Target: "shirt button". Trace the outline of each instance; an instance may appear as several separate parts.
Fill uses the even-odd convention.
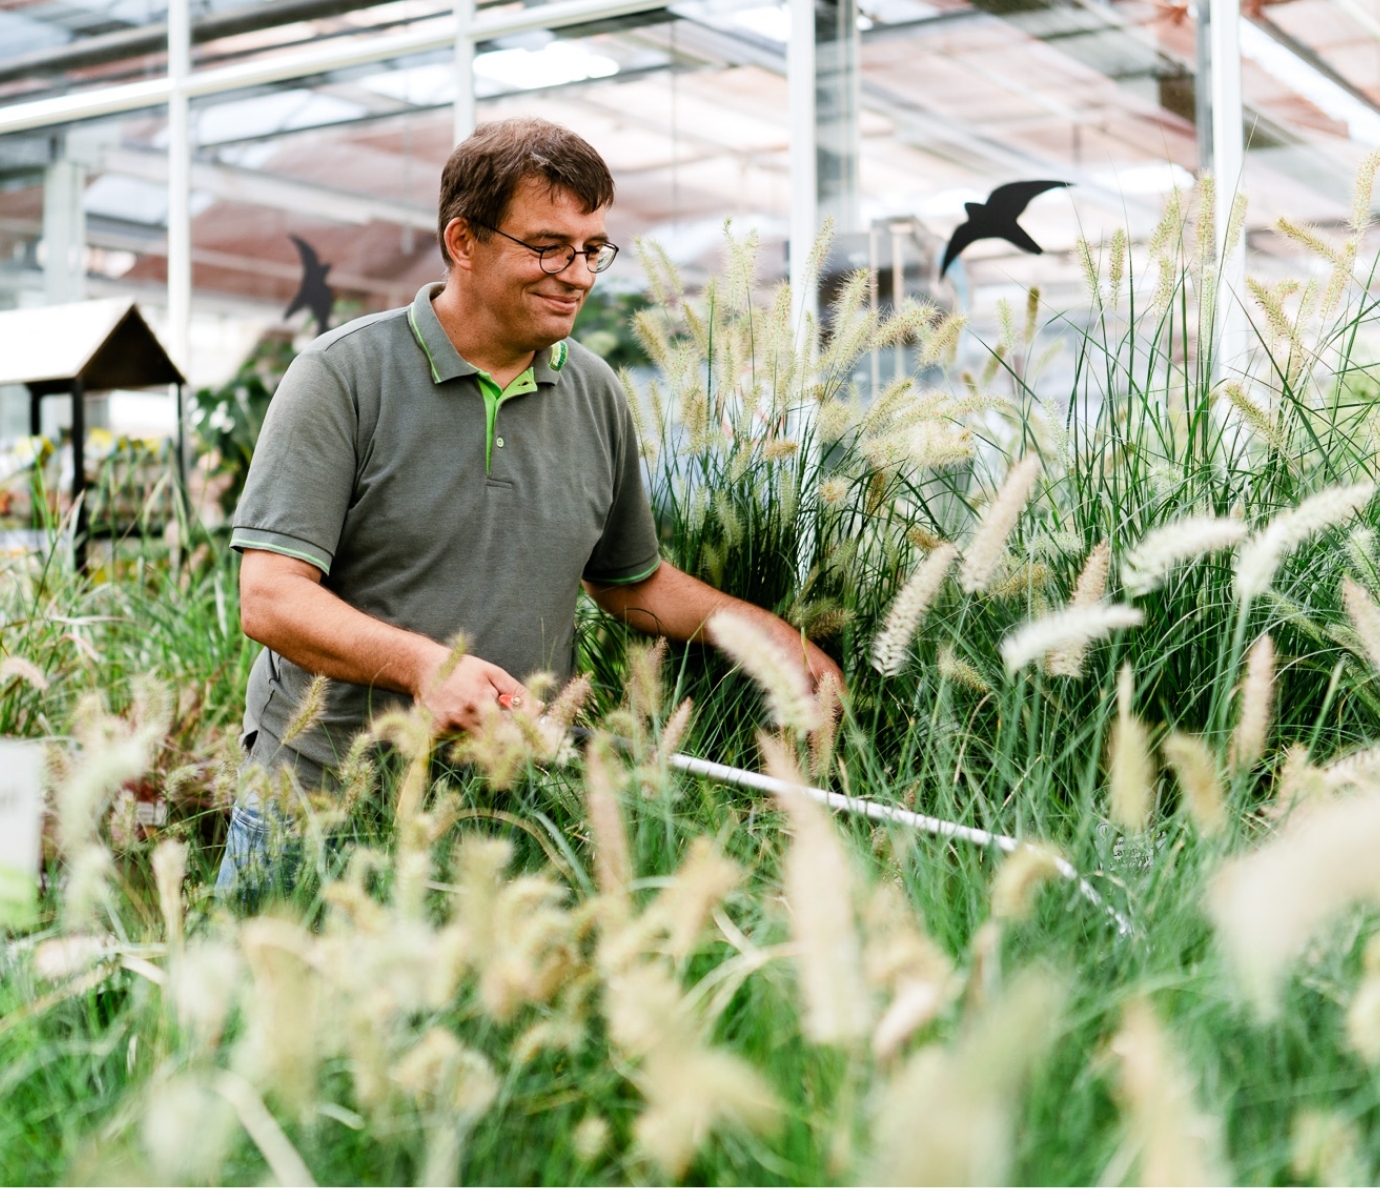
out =
[[[504,438],[500,437],[496,439],[496,445],[501,449],[504,445]]]

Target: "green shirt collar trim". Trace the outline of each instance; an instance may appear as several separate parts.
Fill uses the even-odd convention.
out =
[[[408,311],[408,322],[414,336],[427,358],[433,382],[438,384],[458,378],[478,374],[478,369],[461,356],[442,327],[431,304],[444,288],[444,282],[434,282],[422,286]],[[568,363],[570,354],[568,342],[563,340],[535,354],[532,365],[528,370],[536,384],[557,384],[562,371]]]

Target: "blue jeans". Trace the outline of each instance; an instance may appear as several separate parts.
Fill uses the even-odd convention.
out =
[[[289,817],[274,804],[264,805],[256,791],[252,789],[232,811],[225,852],[215,886],[216,897],[253,911],[269,893],[286,894],[293,888],[302,860],[302,843]],[[261,730],[245,738],[249,748],[243,767],[260,766],[271,773],[290,766],[294,769],[304,789],[311,790],[327,786],[331,780],[327,770],[281,744],[279,740]]]

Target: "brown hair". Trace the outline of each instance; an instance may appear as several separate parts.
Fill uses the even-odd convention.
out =
[[[475,235],[486,242],[492,234],[483,224],[496,228],[505,216],[516,188],[528,177],[544,178],[552,191],[566,190],[580,200],[587,214],[613,202],[614,183],[605,161],[589,143],[572,131],[549,121],[534,118],[517,118],[484,124],[454,149],[443,170],[439,203],[438,242],[447,267],[453,264],[443,240],[446,226],[455,218],[464,218],[475,224]]]

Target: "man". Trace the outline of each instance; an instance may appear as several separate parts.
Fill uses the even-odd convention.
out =
[[[693,640],[714,612],[730,609],[751,617],[804,665],[813,684],[838,667],[783,620],[716,591],[660,560],[652,515],[641,481],[638,445],[624,393],[607,365],[567,337],[596,277],[617,254],[604,225],[615,187],[604,161],[581,137],[545,121],[525,119],[485,125],[454,151],[443,172],[438,231],[447,280],[424,287],[410,307],[362,318],[319,338],[293,363],[271,403],[234,523],[231,545],[242,552],[241,615],[244,632],[266,646],[250,676],[245,725],[252,759],[272,768],[291,763],[306,786],[320,786],[372,715],[395,704],[422,703],[442,733],[472,729],[495,700],[520,707],[528,695],[520,679],[545,670],[563,682],[572,672],[575,603],[581,583],[600,607],[646,633]],[[311,728],[283,742],[314,673],[331,678],[325,703]],[[457,631],[468,640],[468,652],[449,673],[442,670]],[[237,829],[256,826],[250,813],[236,817]]]

